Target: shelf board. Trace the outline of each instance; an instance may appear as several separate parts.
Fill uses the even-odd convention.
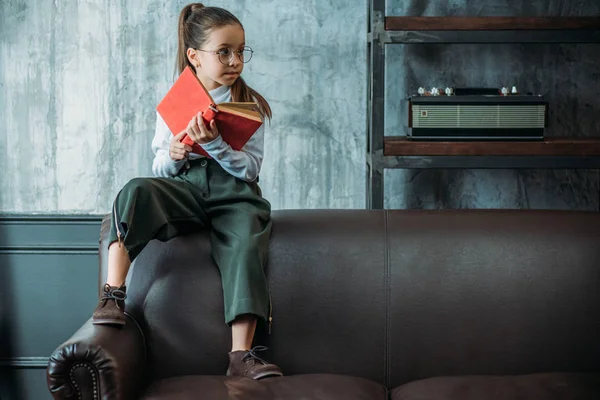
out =
[[[542,141],[416,141],[403,136],[397,137],[384,137],[384,156],[515,156],[594,157],[600,157],[600,137],[554,138],[547,138]]]
[[[420,17],[398,16],[389,16],[385,18],[385,30],[392,31],[444,31],[448,30],[463,31],[517,30],[596,30],[600,29],[600,17]]]
[[[379,35],[377,38],[383,43],[414,44],[503,44],[507,43],[530,44],[550,43],[554,44],[559,43],[600,43],[600,30],[566,30],[558,31],[542,30],[536,31],[514,30],[512,31],[386,31],[386,35]]]

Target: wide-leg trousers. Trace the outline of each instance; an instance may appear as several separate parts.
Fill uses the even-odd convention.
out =
[[[246,182],[228,174],[214,159],[202,158],[187,163],[175,178],[135,178],[128,182],[117,195],[113,205],[110,243],[117,241],[124,245],[132,262],[152,238],[163,241],[201,229],[210,229],[212,256],[220,271],[224,295],[225,323],[230,324],[238,315],[253,314],[271,323],[271,307],[269,291],[264,269],[268,252],[268,246],[271,229],[271,205],[262,195],[257,182]]]

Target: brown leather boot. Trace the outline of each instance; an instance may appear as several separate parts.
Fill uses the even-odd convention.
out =
[[[111,286],[108,283],[104,285],[103,293],[95,310],[94,309],[92,320],[93,324],[104,325],[114,325],[121,326],[125,324],[126,318],[124,312],[125,307],[124,302],[126,298],[126,286],[117,287]]]
[[[256,351],[263,351],[268,349],[264,346],[257,346],[248,351],[235,351],[229,353],[229,366],[226,375],[229,377],[245,377],[256,380],[268,377],[272,377],[283,376],[283,375],[279,367],[274,364],[269,363],[256,355]]]

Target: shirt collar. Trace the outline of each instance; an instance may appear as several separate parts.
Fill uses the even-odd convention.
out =
[[[210,95],[216,102],[220,102],[219,101],[218,99],[222,98],[229,94],[230,88],[230,86],[228,86],[222,85],[215,89],[209,91]]]

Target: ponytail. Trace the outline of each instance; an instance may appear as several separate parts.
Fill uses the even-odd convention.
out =
[[[190,30],[187,24],[187,21],[192,14],[204,8],[203,3],[192,3],[185,6],[180,13],[178,24],[178,46],[176,64],[176,70],[180,75],[187,66],[191,67],[195,72],[195,66],[190,63],[187,54],[187,48],[191,47],[188,38],[190,38]]]

